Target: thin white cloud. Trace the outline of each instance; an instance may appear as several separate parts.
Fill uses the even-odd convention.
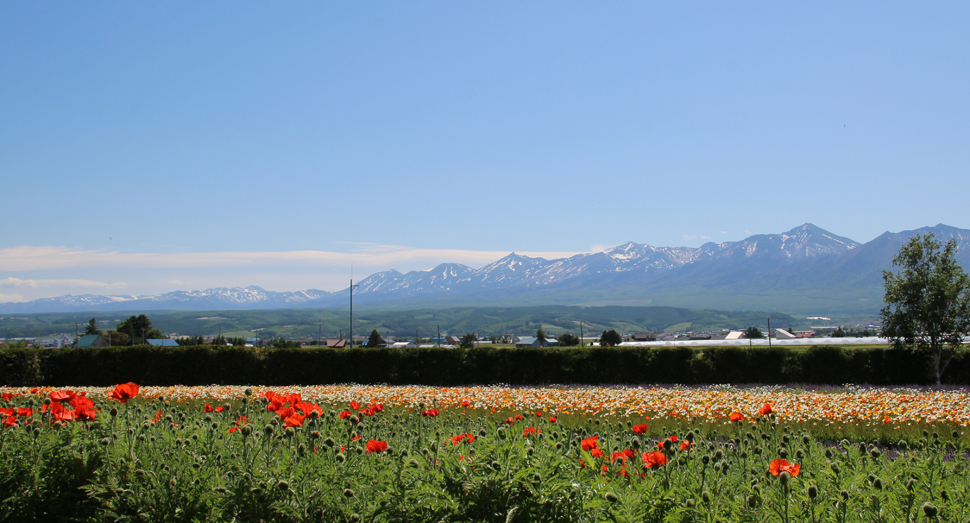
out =
[[[709,236],[703,235],[686,235],[686,234],[682,237],[686,240],[692,240],[699,239],[706,240],[713,239]]]
[[[728,234],[727,231],[720,231],[720,234],[724,235]]]
[[[176,253],[127,253],[84,250],[64,247],[40,246],[22,246],[0,250],[0,271],[22,271],[91,268],[143,268],[160,269],[191,268],[226,268],[278,266],[348,266],[352,263],[360,267],[392,267],[397,264],[429,263],[433,265],[450,262],[479,266],[492,262],[508,254],[503,251],[479,251],[448,249],[417,249],[395,246],[370,245],[358,253],[345,253],[322,251],[230,252]],[[523,255],[548,259],[570,257],[578,252],[518,252]]]
[[[24,301],[24,296],[17,294],[0,294],[0,303],[11,302],[20,302]]]
[[[123,282],[110,283],[80,279],[21,279],[10,277],[0,280],[0,287],[23,287],[32,288],[63,287],[80,287],[108,289],[120,289],[124,288],[128,285]]]

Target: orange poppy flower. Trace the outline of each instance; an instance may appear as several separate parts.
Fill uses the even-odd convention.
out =
[[[594,448],[590,450],[590,454],[595,458],[601,458],[604,454],[602,450],[598,448]]]
[[[658,468],[667,463],[667,459],[664,453],[657,451],[652,452],[645,452],[640,456],[646,468]]]
[[[387,442],[376,440],[369,440],[366,445],[366,452],[371,453],[379,453],[387,450],[388,446]]]
[[[779,476],[781,472],[788,472],[792,477],[798,476],[800,469],[800,464],[792,464],[784,459],[777,459],[772,461],[769,467],[769,472],[775,476]]]
[[[51,401],[59,403],[72,400],[76,396],[75,392],[68,390],[62,390],[60,391],[54,391],[49,394]]]
[[[766,403],[760,409],[758,414],[762,416],[770,414],[773,412],[771,405]]]
[[[730,414],[730,421],[733,422],[739,422],[744,420],[744,416],[739,412],[735,411]]]
[[[128,400],[138,396],[139,387],[140,386],[132,382],[124,384],[116,385],[115,389],[108,396],[123,403],[127,403]]]
[[[648,429],[648,425],[646,424],[640,424],[632,426],[632,429],[634,433],[641,434],[646,433]]]
[[[598,435],[593,436],[582,440],[581,444],[582,450],[589,451],[598,447]]]

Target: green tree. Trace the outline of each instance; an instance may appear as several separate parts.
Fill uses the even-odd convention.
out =
[[[841,338],[846,337],[846,333],[840,325],[836,330],[831,333],[830,337],[837,338]]]
[[[751,326],[744,331],[744,338],[753,339],[760,339],[764,338],[763,333],[756,327]]]
[[[942,248],[932,233],[911,238],[893,259],[893,267],[899,267],[899,273],[883,271],[885,286],[884,306],[880,315],[883,325],[883,334],[896,346],[930,353],[937,386],[941,385],[941,376],[965,337],[970,333],[970,279],[956,261],[957,243],[953,238]]]
[[[371,333],[367,343],[367,346],[372,348],[377,347],[383,346],[386,342],[384,340],[375,328]]]
[[[102,331],[99,330],[97,326],[97,321],[95,318],[91,318],[85,328],[84,335],[101,335]]]
[[[536,332],[535,336],[536,338],[539,342],[542,347],[546,346],[546,335],[543,329],[540,327]]]
[[[468,349],[473,348],[477,339],[476,335],[473,333],[467,333],[461,338],[460,342],[459,347],[463,349]]]
[[[137,317],[133,315],[119,323],[116,328],[117,332],[123,333],[128,337],[132,344],[141,343],[147,339],[162,339],[166,336],[158,329],[151,326],[151,321],[146,315],[142,314]]]
[[[123,333],[115,331],[107,331],[103,334],[107,339],[112,347],[119,346],[124,346],[129,344],[130,342],[129,338]]]
[[[622,342],[622,336],[613,329],[603,331],[603,332],[599,341],[600,346],[610,346],[610,347],[618,345]]]
[[[579,338],[569,333],[564,333],[558,338],[559,346],[571,347],[572,346],[579,346]]]

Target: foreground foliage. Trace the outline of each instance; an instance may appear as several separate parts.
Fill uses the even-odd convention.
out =
[[[970,480],[963,434],[918,433],[913,443],[895,441],[889,448],[864,441],[822,441],[781,422],[770,404],[750,406],[716,425],[635,415],[625,419],[567,415],[568,421],[538,410],[504,412],[475,407],[470,398],[453,405],[386,406],[372,398],[322,405],[305,400],[299,393],[248,392],[224,404],[145,397],[137,385],[129,383],[99,395],[69,390],[4,393],[0,419],[0,491],[5,495],[0,521],[678,521],[929,521],[966,521],[970,514]]]

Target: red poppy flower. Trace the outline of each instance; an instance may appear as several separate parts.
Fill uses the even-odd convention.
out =
[[[301,427],[305,418],[303,415],[295,413],[285,419],[284,428],[291,427]]]
[[[357,410],[359,409],[361,405],[360,403],[356,401],[352,401],[350,404],[351,410]]]
[[[213,410],[217,413],[221,413],[230,408],[232,408],[227,405],[224,405],[217,407]]]
[[[615,463],[617,459],[620,459],[622,464],[625,464],[628,458],[624,452],[613,452],[610,457],[611,463]]]
[[[538,411],[535,413],[536,417],[542,417],[542,412],[540,411]]]
[[[533,435],[541,434],[541,429],[537,429],[536,427],[526,427],[523,436],[526,437]]]
[[[214,410],[213,409],[211,405],[207,403],[204,407],[204,413],[210,413]]]
[[[463,407],[469,407],[471,404],[469,400],[462,400],[461,405]]]
[[[384,408],[384,405],[380,403],[376,403],[372,405],[372,409],[376,412],[382,412]]]
[[[769,467],[769,472],[775,476],[779,476],[781,472],[788,472],[792,477],[798,476],[800,469],[800,464],[792,464],[784,459],[777,459],[772,461]]]
[[[467,434],[462,434],[451,437],[452,445],[456,445],[463,442],[466,443],[470,443],[474,441],[475,437],[474,435],[466,433]]]
[[[506,424],[510,426],[512,426],[513,425],[515,421],[513,417],[508,417],[505,421]]]
[[[276,413],[280,419],[285,419],[295,414],[296,410],[291,407],[287,407],[276,411]]]
[[[646,433],[648,429],[648,425],[646,424],[640,424],[632,426],[632,429],[634,433],[641,434]]]
[[[376,440],[369,440],[366,445],[366,452],[371,453],[379,453],[387,450],[388,446],[387,442]]]
[[[518,414],[516,415],[515,416],[515,420],[518,421],[523,419],[522,415]]]
[[[652,452],[645,452],[640,456],[646,468],[658,468],[661,466],[666,464],[667,460],[666,456],[663,452],[656,451]]]
[[[550,416],[549,418],[549,422],[554,423],[556,423],[557,422],[557,418],[554,416]]]
[[[439,413],[439,409],[437,408],[436,408],[428,410],[422,411],[422,415],[428,417],[436,417]]]
[[[125,384],[116,385],[115,389],[109,394],[109,397],[127,404],[128,400],[138,396],[139,389],[139,385],[130,382]]]
[[[32,409],[28,408],[18,408],[16,412],[17,415],[21,417],[29,417],[33,415],[33,413]]]
[[[9,402],[12,398],[16,397],[16,395],[12,393],[2,393],[4,394],[0,394],[0,399],[1,399],[6,402]]]
[[[583,439],[581,443],[582,450],[589,451],[598,447],[598,436],[594,435],[589,438]]]
[[[730,415],[730,421],[733,422],[739,422],[744,420],[744,416],[739,412],[735,411],[737,412],[732,412]]]
[[[15,417],[11,416],[6,416],[8,417],[4,417],[2,425],[5,427],[9,427],[11,428],[18,427],[17,420]]]
[[[680,445],[680,449],[681,451],[685,451],[694,446],[694,444],[686,440],[684,440]]]
[[[340,413],[339,416],[342,419],[346,419],[350,416],[350,412],[348,411],[344,411]]]
[[[76,393],[72,391],[68,390],[63,390],[59,391],[54,391],[49,394],[50,399],[54,402],[63,403],[61,402],[69,401],[76,397]]]
[[[598,448],[594,448],[590,450],[590,454],[595,458],[601,458],[603,455],[603,451]]]
[[[351,441],[356,441],[360,439],[360,434],[356,433],[355,433],[351,439]]]
[[[760,409],[758,414],[762,416],[770,414],[773,412],[771,405],[766,403]]]
[[[160,410],[158,410],[156,415],[152,420],[151,419],[152,423],[156,423],[161,419],[162,415],[162,411]]]

